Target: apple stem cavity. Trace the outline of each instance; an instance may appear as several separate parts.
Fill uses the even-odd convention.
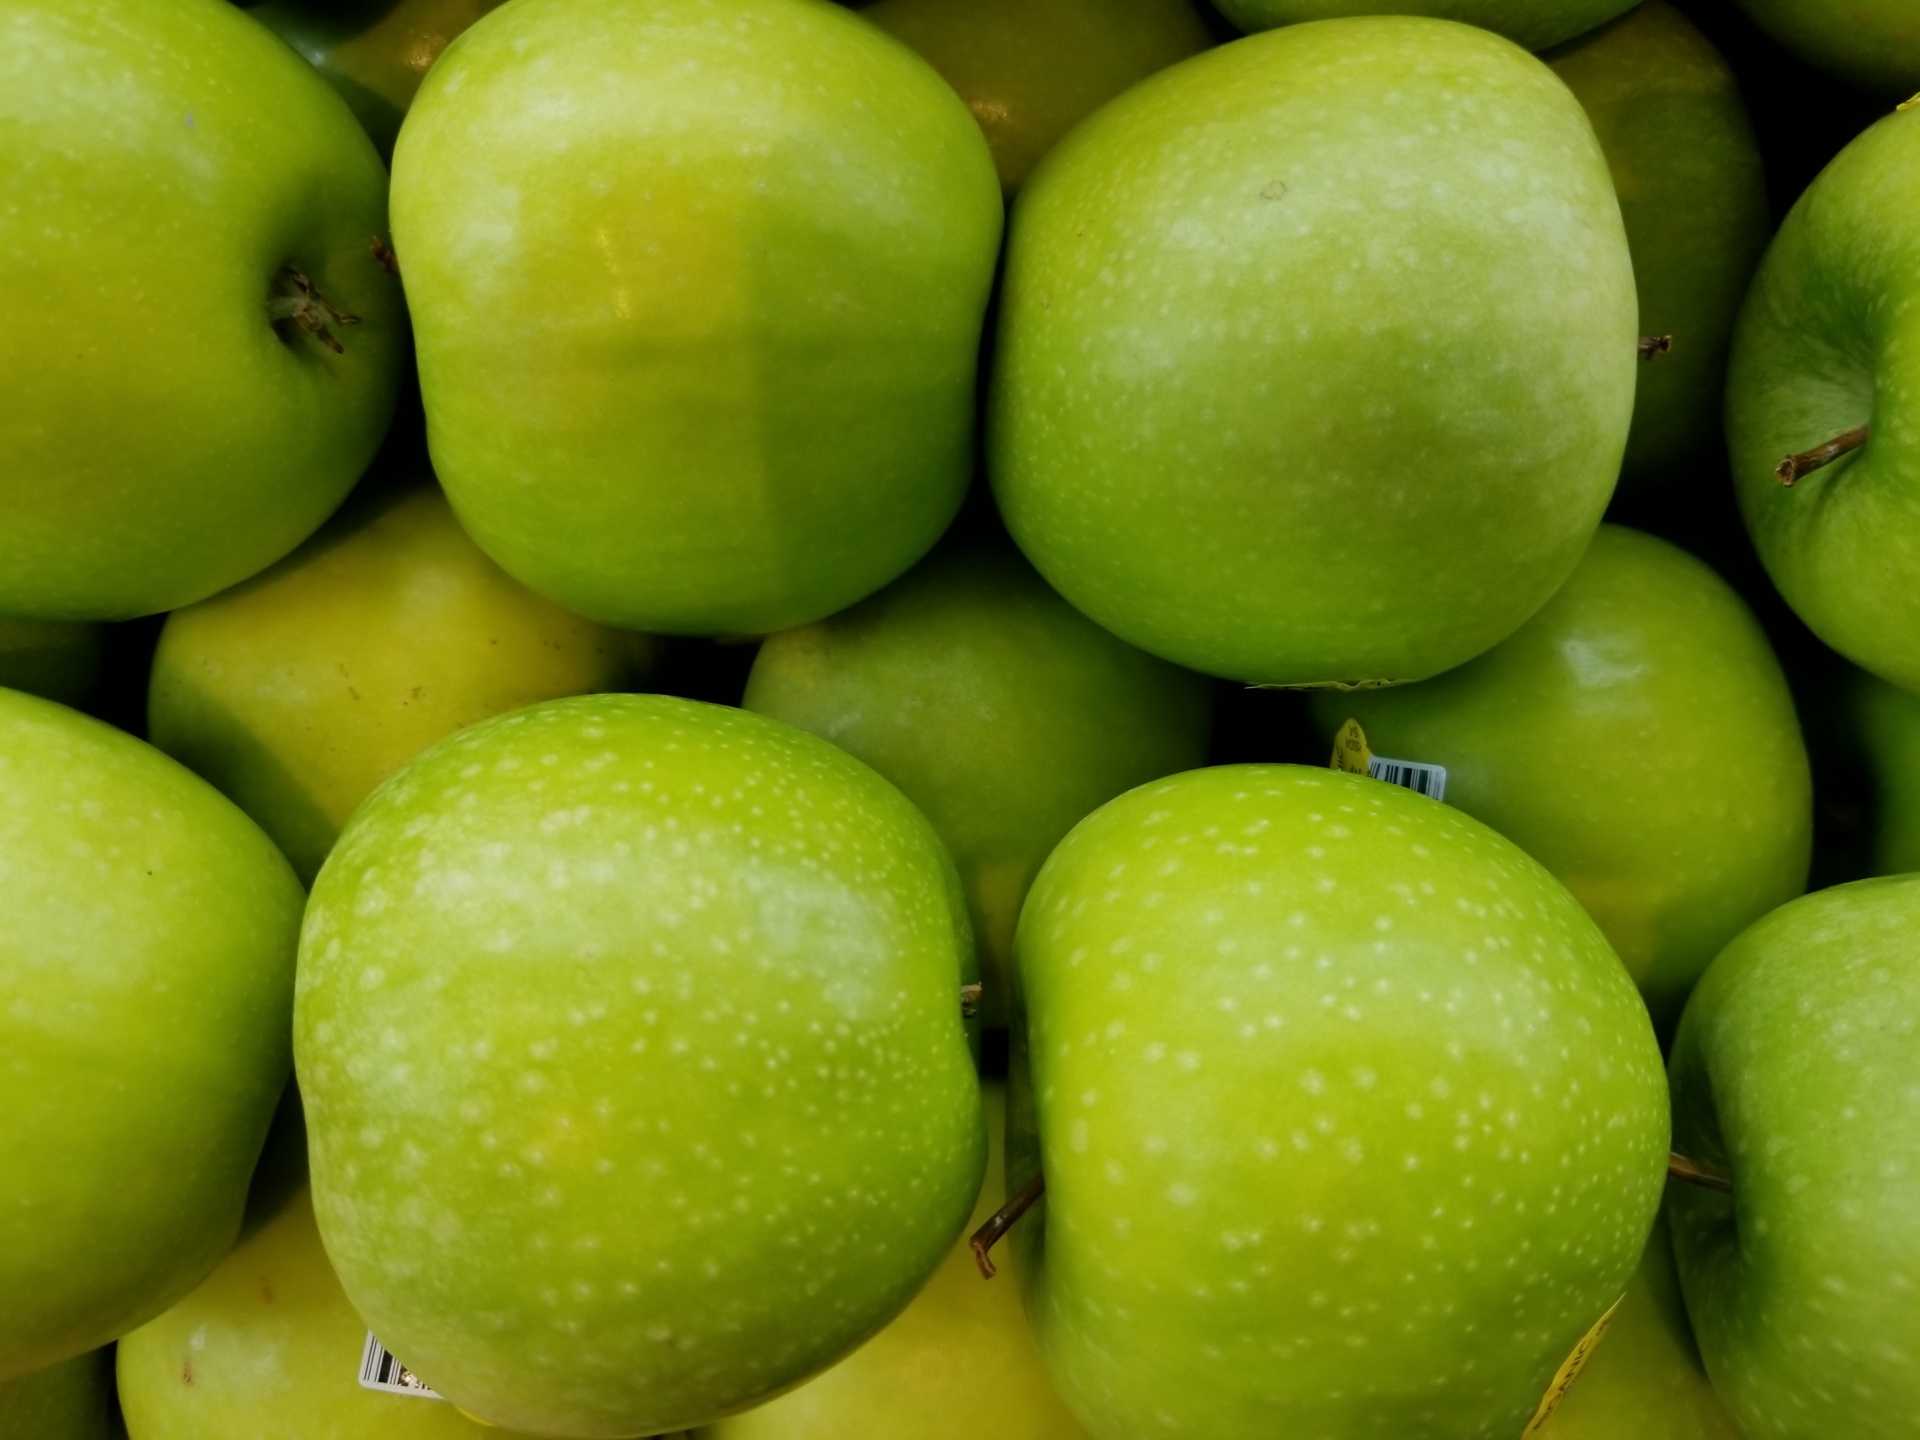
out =
[[[1828,465],[1866,444],[1870,426],[1863,424],[1811,449],[1787,456],[1776,466],[1775,473],[1782,485],[1790,487],[1803,477]]]
[[[369,252],[378,264],[389,274],[396,277],[400,276],[400,268],[397,255],[389,245],[376,235],[369,240]]]
[[[1637,346],[1638,354],[1641,361],[1648,362],[1660,355],[1670,353],[1673,347],[1673,338],[1671,334],[1644,335],[1639,338]]]
[[[345,327],[360,324],[359,317],[339,310],[322,295],[305,272],[289,262],[275,274],[267,306],[270,320],[276,327],[289,323],[313,336],[322,346],[335,355],[344,354],[344,347],[332,333],[331,327]]]
[[[983,992],[983,986],[977,982],[961,986],[960,999],[962,1019],[971,1019],[977,1016],[981,997]]]
[[[1715,1168],[1670,1151],[1668,1167],[1668,1174],[1671,1179],[1720,1193],[1731,1195],[1734,1189],[1732,1178]]]
[[[984,1279],[992,1279],[998,1272],[990,1257],[991,1249],[1005,1234],[1045,1193],[1045,1175],[1037,1175],[979,1227],[968,1241]]]

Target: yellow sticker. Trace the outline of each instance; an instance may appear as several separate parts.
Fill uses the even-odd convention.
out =
[[[1541,1400],[1533,1418],[1522,1434],[1521,1440],[1526,1440],[1539,1434],[1572,1387],[1604,1338],[1616,1313],[1626,1298],[1623,1294],[1578,1342],[1557,1371]]]
[[[1368,774],[1371,754],[1365,733],[1357,719],[1349,718],[1336,735],[1329,765],[1331,769],[1364,776]]]

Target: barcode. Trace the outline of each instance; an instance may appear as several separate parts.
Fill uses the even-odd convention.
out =
[[[442,1398],[385,1348],[375,1335],[369,1332],[364,1345],[358,1381],[362,1387],[385,1392],[434,1399]]]
[[[1403,787],[1437,801],[1444,801],[1447,773],[1445,766],[1386,758],[1375,755],[1369,759],[1368,772],[1372,778]]]

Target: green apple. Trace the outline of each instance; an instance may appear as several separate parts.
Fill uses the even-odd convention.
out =
[[[103,640],[101,627],[95,624],[0,620],[0,687],[22,690],[71,705],[80,704],[91,691],[99,672]]]
[[[292,45],[341,94],[383,155],[390,155],[401,123],[425,74],[449,42],[503,0],[267,0],[248,12]]]
[[[1920,1408],[1920,1313],[1913,1302],[1920,1256],[1920,1043],[1920,877],[1904,876],[1839,885],[1788,904],[1751,927],[1717,958],[1687,1007],[1671,1058],[1675,1150],[1731,1178],[1731,1195],[1693,1186],[1673,1186],[1668,1210],[1686,1303],[1712,1383],[1750,1440],[1891,1440],[1912,1435]]]
[[[558,1437],[628,1437],[702,1424],[771,1397],[841,1358],[903,1308],[951,1245],[978,1195],[986,1141],[960,994],[975,970],[959,880],[932,827],[891,784],[828,742],[756,714],[669,697],[620,695],[557,700],[478,724],[439,743],[381,787],[354,816],[316,881],[301,942],[294,1046],[310,1127],[314,1201],[325,1245],[355,1309],[430,1386],[488,1422]]]
[[[1920,109],[1888,116],[1846,146],[1796,202],[1761,264],[1736,326],[1727,390],[1726,420],[1734,477],[1745,520],[1760,558],[1783,597],[1821,640],[1853,661],[1906,689],[1920,688],[1920,551],[1910,541],[1920,504],[1920,466],[1903,428],[1920,399],[1920,370],[1906,351],[1920,336],[1913,302],[1920,297],[1920,270],[1912,263],[1920,229]]]
[[[1575,1384],[1537,1433],[1539,1440],[1743,1440],[1706,1376],[1687,1318],[1675,1271],[1669,1232],[1663,1218],[1655,1227],[1637,1271],[1597,1350],[1579,1373]]]
[[[1631,263],[1605,160],[1581,107],[1546,66],[1493,34],[1439,21],[1391,17],[1332,21],[1268,32],[1204,53],[1142,83],[1075,128],[1023,190],[1014,214],[990,417],[990,476],[1009,529],[1042,574],[1087,615],[1139,647],[1207,673],[1286,686],[1416,680],[1473,658],[1519,626],[1572,572],[1611,495],[1631,417],[1638,337]]]
[[[1717,457],[1722,440],[1721,403],[1728,347],[1737,310],[1772,229],[1760,151],[1732,69],[1709,41],[1666,0],[1649,0],[1619,20],[1545,57],[1585,107],[1608,158],[1632,251],[1642,336],[1671,338],[1670,351],[1651,354],[1641,368],[1623,475],[1625,480],[1682,479],[1686,468]]]
[[[494,565],[461,530],[439,491],[429,486],[380,496],[350,509],[280,565],[234,589],[172,614],[162,632],[153,665],[148,715],[151,741],[217,786],[263,826],[309,883],[353,809],[377,784],[434,741],[476,721],[545,699],[618,688],[639,677],[650,641],[578,618],[528,591]]]
[[[886,1329],[833,1369],[783,1397],[700,1432],[697,1440],[850,1440],[851,1436],[900,1440],[1087,1440],[1047,1378],[1010,1277],[984,1284],[969,1245],[960,1242],[911,1305]],[[982,1224],[999,1206],[1003,1181],[1002,1124],[1005,1096],[997,1084],[985,1087],[990,1143],[986,1179],[968,1229]]]
[[[1582,34],[1630,9],[1636,0],[1214,0],[1221,12],[1243,30],[1252,31],[1310,21],[1381,14],[1417,15],[1465,23],[1498,32],[1531,49],[1544,49]]]
[[[1857,672],[1847,687],[1846,705],[1871,774],[1873,793],[1871,863],[1873,874],[1890,875],[1920,871],[1920,698],[1863,672]]]
[[[304,895],[287,864],[253,823],[207,784],[140,740],[49,701],[0,689],[0,1057],[0,1381],[97,1348],[167,1307],[207,1274],[234,1239],[254,1161],[288,1072],[294,948]]]
[[[635,629],[680,634],[754,634],[820,619],[880,588],[927,551],[957,510],[970,475],[978,347],[1004,213],[990,152],[965,107],[929,65],[853,13],[817,0],[524,0],[488,16],[453,43],[423,85],[395,151],[392,213],[414,322],[433,463],[460,518],[486,552],[531,588],[585,616]]]
[[[441,1399],[393,1394],[362,1386],[359,1373],[368,1331],[333,1274],[320,1239],[297,1156],[286,1185],[276,1176],[271,1203],[257,1207],[256,1223],[200,1287],[164,1314],[121,1339],[117,1348],[119,1391],[131,1440],[471,1440],[511,1440],[512,1433],[481,1425]]]
[[[1200,770],[1130,791],[1081,823],[1046,862],[1021,917],[1013,1106],[1030,1090],[1035,1141],[1009,1133],[1010,1184],[1024,1184],[1037,1159],[1047,1190],[1042,1209],[1015,1227],[1029,1312],[1053,1378],[1087,1429],[1101,1440],[1177,1435],[1243,1440],[1289,1435],[1365,1440],[1461,1440],[1520,1435],[1569,1352],[1629,1285],[1661,1198],[1668,1146],[1667,1092],[1647,1011],[1598,928],[1548,872],[1477,820],[1395,786],[1329,770],[1259,765]]]
[[[400,288],[376,255],[386,228],[385,170],[344,104],[295,54],[224,0],[9,0],[0,16],[0,133],[7,135],[8,203],[0,213],[0,291],[9,297],[0,342],[0,474],[0,615],[51,620],[117,619],[171,609],[230,586],[292,550],[340,502],[372,457],[391,415],[407,341]]]
[[[1660,1032],[1669,1034],[1693,985],[1722,947],[1749,924],[1805,888],[1812,844],[1812,794],[1808,759],[1787,681],[1762,629],[1736,593],[1706,565],[1666,542],[1630,529],[1604,525],[1568,583],[1514,635],[1471,663],[1421,684],[1363,694],[1314,696],[1315,715],[1329,736],[1350,716],[1359,719],[1376,754],[1446,766],[1445,800],[1490,825],[1552,871],[1597,921],[1640,988]]]
[[[1208,47],[1212,37],[1190,0],[911,0],[879,0],[861,13],[929,59],[965,101],[988,139],[1004,191],[1014,193],[1043,154],[1080,119],[1148,75]]]
[[[1013,935],[1022,901],[1043,860],[1075,822],[1132,786],[1205,763],[1211,696],[1207,681],[1136,650],[1079,615],[1016,556],[999,548],[943,551],[877,596],[831,619],[778,634],[762,645],[747,684],[743,705],[833,741],[895,783],[930,819],[959,864],[981,963],[983,1020],[1000,1028],[1007,1022]]]
[[[0,1440],[108,1440],[113,1433],[114,1355],[109,1348],[93,1351],[13,1380],[0,1382]]]
[[[1774,39],[1798,57],[1823,70],[1890,98],[1905,98],[1920,86],[1920,12],[1907,0],[1740,0],[1741,8]]]

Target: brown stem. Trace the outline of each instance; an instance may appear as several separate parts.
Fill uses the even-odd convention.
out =
[[[1783,486],[1791,486],[1803,477],[1828,465],[1866,443],[1870,427],[1864,424],[1839,435],[1826,443],[1786,457],[1776,466],[1775,473]]]
[[[1650,361],[1659,355],[1668,353],[1672,350],[1673,338],[1669,333],[1664,335],[1642,335],[1638,341],[1638,356],[1643,361]]]
[[[980,1000],[983,992],[983,986],[978,983],[962,985],[960,992],[961,1013],[964,1020],[977,1017]]]
[[[997,1272],[989,1253],[993,1247],[1019,1219],[1045,1192],[1045,1175],[1036,1175],[1022,1190],[1012,1197],[972,1234],[969,1244],[983,1277],[991,1279]]]
[[[1717,1169],[1670,1151],[1668,1166],[1669,1177],[1682,1182],[1729,1195],[1733,1193],[1734,1188],[1732,1179]]]
[[[359,317],[338,310],[319,292],[305,272],[289,263],[276,274],[270,291],[267,309],[272,323],[288,322],[311,335],[335,355],[344,354],[344,348],[331,331],[330,326],[346,327],[360,324]]]

